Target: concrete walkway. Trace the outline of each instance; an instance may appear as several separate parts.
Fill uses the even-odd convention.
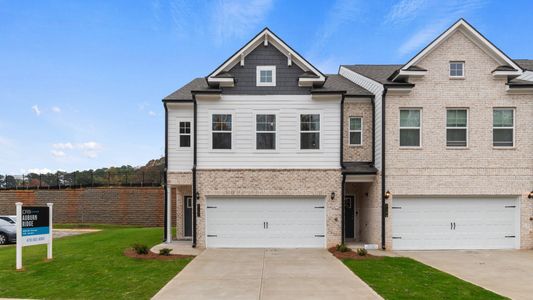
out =
[[[208,249],[196,258],[161,290],[152,299],[260,299],[264,300],[275,299],[381,299],[375,292],[338,260],[325,250],[321,249]]]
[[[533,299],[533,250],[455,250],[453,251],[397,251],[396,253],[404,256],[409,257],[479,286],[515,300],[526,299]]]

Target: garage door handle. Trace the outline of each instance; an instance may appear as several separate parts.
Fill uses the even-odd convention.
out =
[[[457,223],[453,222],[453,230],[457,229],[456,228],[456,224]]]
[[[451,222],[450,225],[450,230],[453,230],[453,222]]]

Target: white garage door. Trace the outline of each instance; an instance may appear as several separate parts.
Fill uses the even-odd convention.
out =
[[[442,198],[432,197],[422,198],[394,198],[392,205],[392,235],[393,249],[398,250],[462,249],[511,249],[519,247],[519,209],[516,198],[488,197],[481,198],[453,197]]]
[[[207,247],[278,248],[325,248],[325,216],[324,199],[310,198],[248,198],[208,198],[206,210],[206,239]]]

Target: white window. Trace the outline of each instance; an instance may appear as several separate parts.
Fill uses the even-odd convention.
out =
[[[182,148],[191,146],[191,122],[179,122],[179,147],[183,147]]]
[[[276,114],[256,114],[256,150],[276,150]]]
[[[276,66],[257,66],[256,83],[257,86],[276,86]]]
[[[508,108],[498,108],[493,110],[493,147],[514,147],[514,109]]]
[[[232,149],[232,114],[212,114],[212,149]]]
[[[349,144],[352,145],[358,146],[362,145],[362,128],[363,126],[361,117],[350,117],[349,140]]]
[[[449,63],[451,64],[450,65],[449,72],[450,70],[449,76],[453,78],[462,78],[465,76],[464,73],[464,62],[458,61],[453,61]]]
[[[400,109],[400,147],[421,147],[421,109]]]
[[[466,109],[447,109],[446,130],[446,147],[467,147],[468,133],[468,113]]]
[[[300,149],[305,150],[320,149],[320,114],[300,114]]]

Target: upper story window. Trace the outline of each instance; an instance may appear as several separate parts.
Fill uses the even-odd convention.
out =
[[[256,114],[256,150],[276,150],[276,114]]]
[[[315,149],[320,149],[320,114],[300,114],[300,149],[305,150]]]
[[[257,66],[256,83],[257,86],[276,86],[276,66]]]
[[[361,117],[350,117],[349,139],[349,144],[352,145],[358,146],[362,145],[362,126],[363,126]]]
[[[452,78],[464,78],[465,74],[464,73],[464,62],[460,61],[453,61],[449,63],[451,64],[450,65],[449,72],[450,70],[449,76]]]
[[[179,147],[190,147],[191,145],[191,122],[179,122]]]
[[[232,114],[212,114],[212,149],[232,149]]]
[[[446,147],[467,147],[468,133],[468,114],[466,109],[447,109],[446,132]]]
[[[421,147],[421,109],[400,109],[400,147]]]
[[[514,147],[514,109],[506,108],[498,108],[493,110],[493,147]]]

